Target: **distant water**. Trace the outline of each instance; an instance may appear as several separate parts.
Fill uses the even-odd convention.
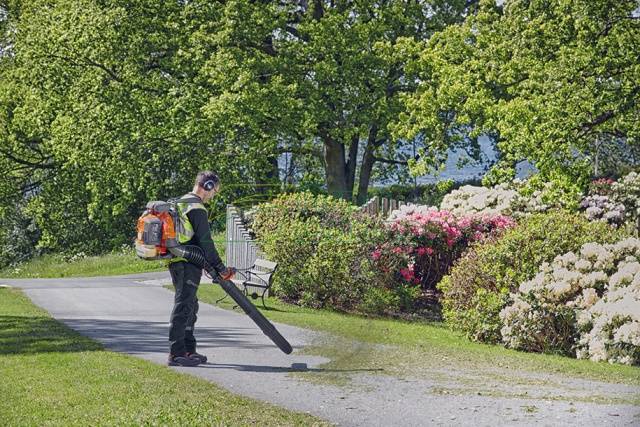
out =
[[[474,179],[480,179],[487,171],[489,167],[495,160],[497,154],[489,138],[485,137],[480,137],[479,142],[482,154],[482,161],[478,162],[473,161],[466,163],[463,167],[458,167],[458,163],[462,160],[469,159],[468,155],[462,150],[451,150],[448,154],[448,158],[442,171],[435,173],[417,177],[416,182],[420,184],[433,183],[450,179],[459,182]],[[527,162],[523,162],[517,166],[517,177],[524,178],[536,172],[534,166]],[[279,159],[279,165],[282,172],[286,169],[287,161],[287,154],[282,154]],[[389,180],[382,182],[375,182],[371,184],[375,186],[393,184],[394,180]]]
[[[449,179],[459,182],[474,179],[481,179],[487,171],[492,163],[496,160],[497,153],[488,137],[480,137],[479,142],[483,158],[481,162],[470,161],[461,168],[457,164],[466,159],[470,160],[469,156],[462,150],[453,150],[449,151],[447,160],[444,168],[442,172],[417,177],[417,184],[433,183]],[[519,178],[525,178],[536,172],[535,166],[528,162],[522,162],[517,165],[516,176]]]

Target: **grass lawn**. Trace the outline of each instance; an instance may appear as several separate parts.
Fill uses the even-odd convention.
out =
[[[70,262],[65,260],[62,256],[53,254],[45,255],[29,261],[14,268],[7,268],[0,270],[0,277],[9,278],[49,278],[106,276],[166,270],[165,261],[150,261],[140,260],[133,251],[129,253],[113,253],[83,258]],[[224,260],[225,244],[225,232],[220,232],[213,237],[219,254]]]
[[[35,306],[20,291],[0,288],[0,419],[0,425],[7,426],[34,425],[235,425],[326,425],[323,421],[308,415],[293,412],[234,395],[210,383],[137,358],[103,350],[101,345],[72,331]]]
[[[387,374],[407,377],[424,375],[431,378],[439,371],[445,373],[449,367],[468,372],[469,384],[468,391],[480,390],[476,386],[491,382],[509,382],[530,385],[543,378],[550,383],[560,375],[576,379],[587,379],[636,386],[640,385],[640,368],[579,360],[561,356],[520,352],[493,345],[473,343],[439,323],[425,323],[363,317],[324,310],[309,309],[283,303],[270,298],[267,303],[270,309],[261,311],[270,319],[274,321],[330,333],[337,338],[326,342],[320,342],[309,352],[329,357],[333,360],[327,367],[339,369],[352,369],[360,367],[381,368]],[[201,286],[198,294],[200,300],[213,303],[225,293],[219,286]],[[231,309],[235,303],[228,297],[219,304],[222,308]],[[640,404],[640,396],[630,401],[623,400],[627,403]],[[608,398],[604,401],[616,401],[615,397]],[[595,397],[594,401],[603,401]]]

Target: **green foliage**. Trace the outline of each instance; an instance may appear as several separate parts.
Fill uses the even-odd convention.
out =
[[[258,239],[262,239],[267,234],[288,223],[297,220],[304,221],[315,218],[322,227],[334,227],[345,230],[350,226],[352,214],[357,208],[345,201],[331,196],[320,195],[316,196],[310,192],[297,192],[299,193],[282,194],[268,203],[261,204],[254,215],[252,228]]]
[[[587,185],[583,182],[572,179],[566,175],[554,174],[552,178],[547,178],[539,174],[535,174],[522,183],[518,183],[515,187],[518,191],[518,195],[514,199],[511,204],[511,210],[515,213],[519,214],[537,212],[543,212],[548,210],[559,209],[565,210],[571,212],[577,212]]]
[[[37,228],[31,219],[25,215],[23,206],[17,205],[6,208],[5,214],[0,216],[0,270],[8,266],[20,264],[39,252],[35,247],[39,237],[39,233]]]
[[[561,211],[556,211],[544,214],[538,214],[522,219],[516,227],[507,231],[498,238],[485,241],[474,246],[456,262],[449,275],[442,280],[438,286],[443,295],[442,301],[444,318],[451,326],[464,332],[470,339],[488,342],[499,342],[501,324],[498,313],[507,304],[509,292],[515,292],[521,283],[532,278],[543,262],[551,262],[555,256],[571,251],[577,251],[584,243],[591,242],[607,243],[616,241],[624,234],[601,222],[590,222],[582,216]]]
[[[262,249],[274,261],[279,263],[279,270],[274,279],[274,293],[285,299],[305,306],[353,309],[357,306],[368,288],[373,286],[375,277],[370,255],[383,236],[381,225],[378,221],[357,214],[354,207],[343,200],[327,196],[316,196],[306,192],[281,195],[269,203],[259,205],[252,225]]]
[[[2,34],[12,55],[0,55],[0,165],[5,172],[0,179],[0,204],[4,207],[29,194],[30,200],[27,212],[41,232],[40,247],[49,250],[81,251],[95,253],[112,249],[133,238],[135,221],[146,201],[178,196],[191,189],[196,172],[202,169],[214,169],[220,173],[225,193],[218,198],[222,204],[248,195],[267,193],[264,184],[278,184],[277,169],[269,150],[273,142],[255,139],[245,131],[232,139],[225,139],[204,111],[204,106],[219,93],[219,87],[208,81],[206,63],[211,51],[209,37],[220,28],[210,24],[224,18],[218,5],[205,2],[160,2],[153,0],[136,0],[123,5],[116,1],[97,2],[64,0],[53,3],[37,0],[10,3],[7,25],[13,30]],[[220,219],[214,208],[212,220]]]
[[[566,175],[575,179],[588,177],[604,153],[598,150],[598,141],[614,140],[630,147],[636,146],[640,135],[637,112],[640,72],[637,66],[637,47],[640,42],[640,23],[634,14],[638,7],[636,0],[541,0],[500,2],[485,0],[480,2],[478,12],[469,15],[463,24],[450,26],[435,35],[426,43],[407,40],[405,50],[416,54],[417,59],[406,65],[420,81],[417,90],[405,97],[405,112],[395,133],[408,138],[425,134],[425,143],[421,150],[422,157],[412,166],[418,170],[431,164],[438,155],[454,144],[486,134],[496,141],[501,160],[494,167],[491,184],[513,179],[515,165],[523,159],[531,160],[545,177],[554,173]]]
[[[324,226],[318,218],[312,217],[305,220],[299,219],[290,219],[261,237],[260,241],[263,249],[269,258],[279,263],[279,271],[274,280],[274,291],[277,296],[304,306],[337,308],[350,310],[356,307],[369,287],[374,284],[374,270],[369,257],[376,243],[381,236],[376,224],[368,223],[365,219],[351,222],[346,230],[341,228]]]

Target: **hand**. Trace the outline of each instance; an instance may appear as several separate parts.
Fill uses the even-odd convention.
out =
[[[231,267],[226,267],[223,271],[219,273],[221,278],[226,281],[231,280],[235,276],[236,270],[235,268]]]

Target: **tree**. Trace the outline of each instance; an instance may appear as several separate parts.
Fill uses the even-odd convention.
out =
[[[3,55],[0,64],[4,71],[0,78],[0,161],[8,166],[7,173],[0,178],[8,196],[19,199],[30,195],[28,210],[42,231],[40,246],[52,249],[105,250],[131,239],[137,216],[146,200],[174,196],[190,188],[197,169],[212,168],[221,172],[224,182],[257,182],[265,175],[262,157],[255,156],[254,144],[233,145],[218,134],[203,113],[203,108],[214,91],[202,76],[204,61],[203,47],[197,35],[220,17],[218,5],[207,2],[165,2],[154,0],[135,0],[124,5],[119,1],[67,0],[52,2],[36,0],[22,3],[14,2],[6,8],[9,12],[11,55]],[[253,192],[252,187],[234,191]]]
[[[394,156],[402,140],[391,138],[389,125],[398,117],[401,94],[412,91],[416,83],[405,78],[406,52],[397,52],[397,41],[404,37],[414,40],[425,40],[435,31],[461,19],[468,5],[463,1],[341,1],[251,2],[237,0],[224,2],[219,31],[209,34],[206,39],[212,53],[207,66],[210,84],[221,91],[211,100],[206,111],[212,122],[219,123],[224,134],[232,138],[250,129],[250,135],[265,146],[265,153],[272,158],[284,153],[318,157],[323,163],[328,191],[335,196],[351,199],[356,181],[359,176],[357,200],[362,202],[366,196],[373,166],[376,162],[407,163],[405,158],[381,158],[382,151]]]
[[[640,20],[637,0],[507,0],[500,7],[493,1],[481,1],[478,14],[468,17],[463,24],[451,26],[436,35],[423,45],[410,45],[419,52],[419,59],[411,64],[420,82],[417,92],[406,97],[406,114],[398,127],[398,135],[409,137],[418,134],[425,135],[424,155],[415,167],[425,166],[430,159],[429,153],[441,153],[452,139],[488,134],[496,139],[502,157],[488,177],[489,182],[513,178],[515,164],[524,159],[532,161],[542,174],[549,177],[559,173],[583,180],[591,174],[598,141],[615,141],[631,146],[637,144],[640,130],[639,121],[640,69],[637,64],[640,53]]]

